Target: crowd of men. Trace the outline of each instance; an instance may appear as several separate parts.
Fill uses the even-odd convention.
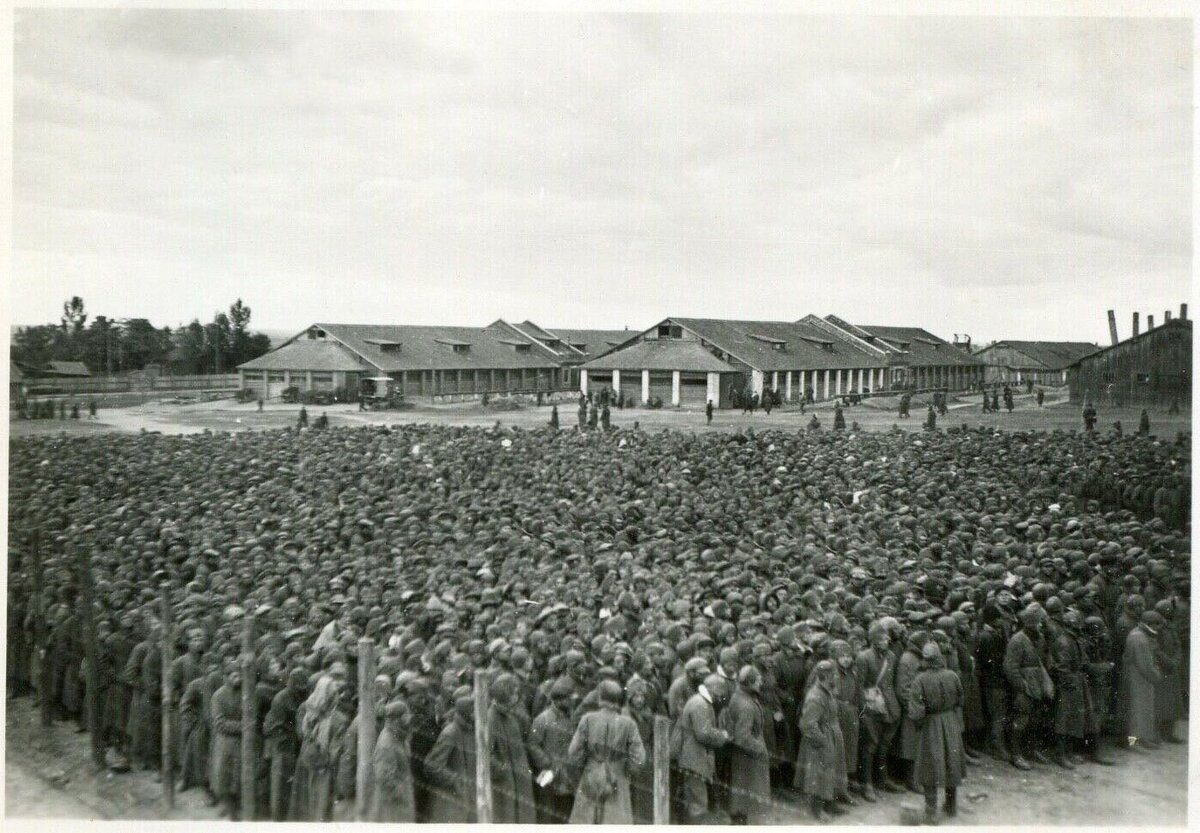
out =
[[[924,796],[928,821],[957,812],[957,787],[985,752],[1020,770],[1103,765],[1114,755],[1152,754],[1187,713],[1191,438],[1000,431],[728,433],[488,429],[410,425],[165,436],[120,434],[26,438],[10,444],[9,692],[44,697],[55,716],[100,734],[113,769],[158,769],[161,758],[161,675],[168,674],[179,699],[174,725],[178,788],[201,790],[232,819],[239,813],[242,736],[240,643],[244,616],[256,613],[256,818],[314,820],[348,819],[357,787],[357,642],[364,635],[380,646],[372,692],[378,727],[365,800],[377,821],[467,822],[476,819],[473,679],[486,674],[494,820],[501,822],[650,822],[654,809],[654,717],[670,718],[670,809],[675,822],[763,822],[783,804],[802,800],[817,821],[909,789]],[[79,593],[90,563],[98,645],[99,725],[87,726]],[[174,613],[164,635],[159,596],[165,582]],[[178,658],[164,669],[160,648],[165,635]]]

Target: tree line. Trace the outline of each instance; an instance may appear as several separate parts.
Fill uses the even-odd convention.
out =
[[[18,328],[13,335],[10,354],[13,360],[26,367],[43,368],[51,361],[80,361],[93,373],[106,375],[144,369],[147,365],[156,364],[173,374],[186,375],[234,372],[239,365],[271,350],[270,338],[265,333],[249,331],[251,309],[238,298],[226,312],[219,310],[208,324],[202,324],[197,317],[186,325],[173,329],[169,326],[157,327],[146,318],[112,319],[100,314],[90,320],[83,299],[75,295],[63,304],[63,313],[59,322]]]

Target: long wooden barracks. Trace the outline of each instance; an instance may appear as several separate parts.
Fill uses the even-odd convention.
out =
[[[574,392],[579,386],[579,366],[592,356],[604,353],[634,334],[619,330],[559,330],[540,327],[528,320],[516,325],[500,319],[485,327],[374,325],[315,323],[270,352],[237,367],[242,389],[257,390],[265,400],[278,396],[288,387],[318,391],[356,390],[361,378],[391,377],[405,396],[447,400],[473,397],[486,393]]]
[[[983,380],[984,363],[965,350],[918,328],[854,325],[838,317],[809,315],[795,322],[725,320],[670,317],[581,365],[580,389],[585,392],[608,388],[642,402],[660,399],[664,405],[702,407],[709,400],[718,408],[730,408],[733,391],[749,389],[758,395],[765,389],[780,393],[785,402],[800,401],[802,396],[814,402],[853,393],[873,393],[899,389],[972,389]]]

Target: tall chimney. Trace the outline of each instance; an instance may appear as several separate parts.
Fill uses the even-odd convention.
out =
[[[1139,317],[1139,313],[1135,311],[1132,314],[1132,336],[1136,337],[1140,334]]]
[[[1118,336],[1115,315],[1115,311],[1110,309],[1108,312],[1108,320],[1111,342],[1112,346],[1118,344]]]
[[[1182,321],[1187,319],[1188,305],[1187,303],[1181,303],[1180,308],[1180,312],[1179,317]]]
[[[1172,319],[1172,313],[1169,309],[1164,311],[1164,324],[1169,323]]]
[[[1147,314],[1147,331],[1154,329],[1154,318],[1153,314]]]

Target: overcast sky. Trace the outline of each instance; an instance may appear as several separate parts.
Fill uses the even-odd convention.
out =
[[[259,328],[295,330],[317,321],[482,325],[501,317],[553,326],[645,327],[668,315],[793,320],[811,312],[872,324],[921,325],[945,337],[1108,340],[1105,310],[1115,306],[1123,338],[1133,309],[1157,315],[1189,298],[1192,255],[1192,34],[1188,20],[642,15],[567,15],[53,10],[17,11],[15,23],[14,266],[12,321],[55,321],[67,296],[81,294],[92,313],[175,325],[245,299]]]

